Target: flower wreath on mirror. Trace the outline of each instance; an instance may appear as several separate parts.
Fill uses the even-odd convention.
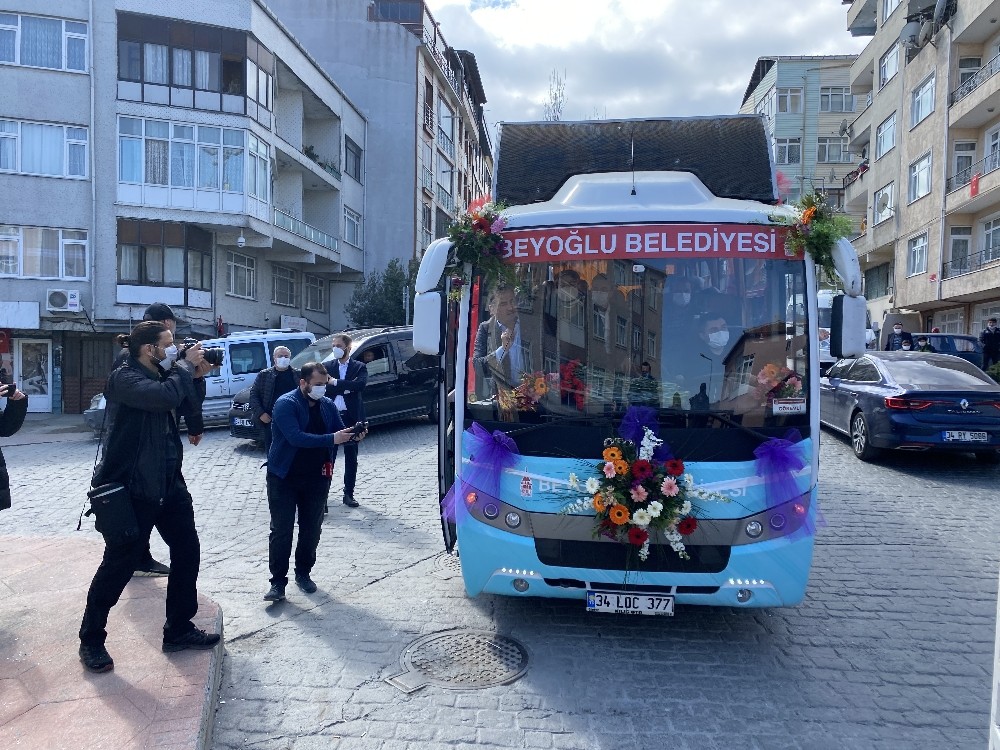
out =
[[[833,259],[833,248],[839,239],[851,235],[854,225],[846,215],[837,211],[828,203],[826,194],[817,191],[804,195],[797,203],[787,206],[794,212],[790,215],[786,213],[774,214],[769,217],[772,222],[791,226],[786,241],[786,248],[800,257],[805,251],[832,281],[836,276]]]
[[[465,278],[463,268],[466,263],[471,264],[487,285],[492,286],[498,282],[513,286],[515,280],[513,266],[503,262],[504,240],[502,233],[507,225],[507,218],[502,214],[506,207],[503,203],[493,203],[488,195],[471,202],[465,211],[459,214],[448,229],[448,238],[453,244],[446,267],[453,275],[461,278],[461,283],[453,284],[457,289],[451,293],[454,299],[461,296],[461,287],[470,280]]]

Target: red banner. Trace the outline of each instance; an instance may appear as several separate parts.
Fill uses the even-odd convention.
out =
[[[981,175],[980,173],[977,173],[972,176],[970,183],[970,197],[976,197],[979,193],[979,186]]]
[[[561,227],[504,230],[505,260],[516,263],[611,259],[663,259],[736,257],[770,259],[802,259],[802,254],[797,255],[785,249],[786,226],[735,224],[647,224],[635,225]]]

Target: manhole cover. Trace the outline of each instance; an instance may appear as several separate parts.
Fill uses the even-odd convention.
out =
[[[463,630],[433,634],[419,639],[408,646],[400,658],[402,673],[385,678],[388,683],[407,693],[413,692],[427,685],[456,690],[471,690],[508,684],[517,680],[527,671],[528,657],[526,649],[518,642],[508,637],[489,632]]]
[[[453,554],[443,553],[436,558],[433,574],[438,577],[444,579],[449,579],[461,576],[461,563],[457,553]]]

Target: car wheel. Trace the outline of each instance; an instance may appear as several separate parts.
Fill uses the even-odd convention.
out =
[[[436,393],[435,393],[431,400],[428,410],[428,417],[430,422],[436,424],[439,422],[440,410],[438,397]]]
[[[863,461],[869,461],[873,460],[879,451],[871,445],[869,429],[863,412],[857,411],[852,416],[850,434],[853,451],[858,458]]]
[[[976,459],[981,463],[993,465],[1000,463],[1000,452],[996,451],[977,451],[975,454]]]

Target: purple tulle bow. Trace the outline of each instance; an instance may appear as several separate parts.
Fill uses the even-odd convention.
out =
[[[632,441],[638,447],[643,439],[645,428],[649,428],[658,437],[657,433],[659,428],[656,410],[650,407],[638,406],[630,406],[626,411],[618,430],[619,436],[623,439]],[[666,443],[663,443],[654,450],[653,459],[661,461],[665,461],[674,457],[670,448]]]
[[[470,460],[468,473],[463,477],[465,483],[494,497],[499,495],[500,480],[503,470],[516,464],[519,454],[515,441],[507,434],[500,430],[496,430],[491,434],[478,423],[473,422],[472,426],[465,431],[466,443]]]
[[[768,507],[772,507],[789,501],[801,495],[793,474],[805,466],[805,460],[800,446],[801,436],[797,430],[790,430],[784,438],[772,438],[759,446],[753,451],[756,458],[756,474],[765,480]]]

